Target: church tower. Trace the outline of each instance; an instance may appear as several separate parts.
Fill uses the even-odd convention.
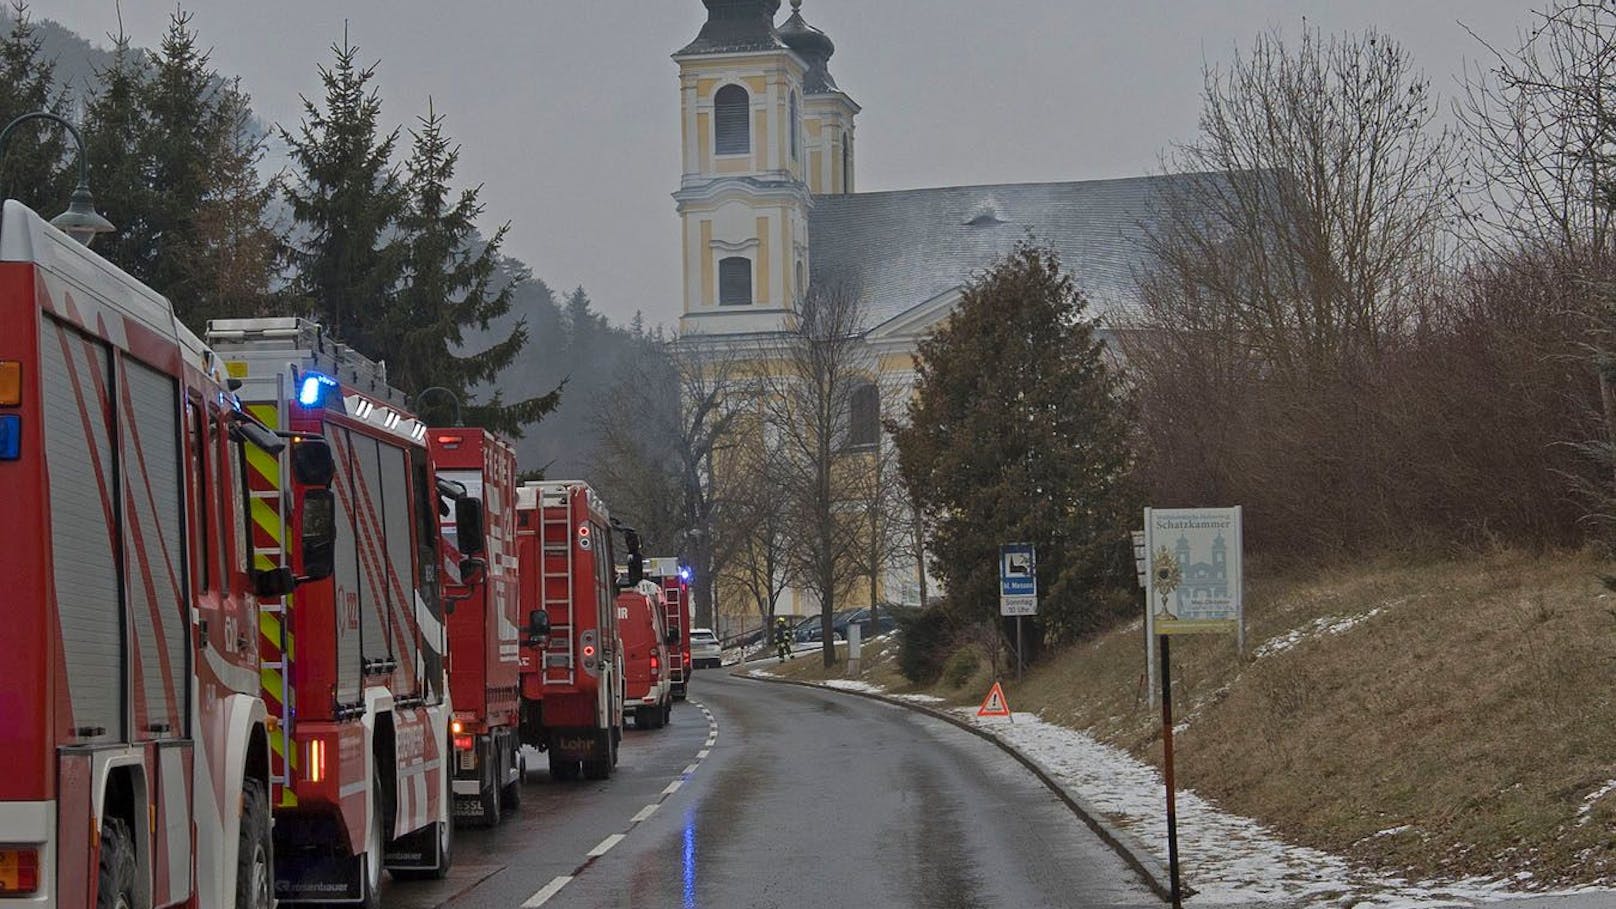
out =
[[[672,56],[680,68],[683,167],[680,189],[674,196],[682,223],[684,271],[682,334],[772,333],[792,327],[797,302],[806,291],[809,271],[808,218],[814,191],[846,191],[850,184],[852,102],[836,89],[825,65],[834,49],[828,38],[801,19],[801,0],[793,0],[794,13],[778,30],[774,23],[781,0],[703,0],[708,17],[696,39]],[[832,138],[836,155],[845,155],[847,164],[828,164]]]

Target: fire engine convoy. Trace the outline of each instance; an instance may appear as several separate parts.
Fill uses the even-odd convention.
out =
[[[687,681],[689,626],[685,581],[669,559],[645,584],[636,534],[615,524],[598,496],[583,482],[516,485],[514,451],[482,428],[429,429],[386,382],[386,371],[299,318],[214,320],[204,343],[180,324],[167,301],[10,200],[0,214],[0,488],[22,492],[8,501],[8,545],[0,548],[0,577],[10,578],[9,631],[0,641],[0,840],[0,904],[268,909],[277,901],[379,905],[383,867],[396,879],[443,877],[450,865],[456,817],[494,824],[520,801],[521,742],[547,751],[554,780],[610,776],[624,725],[625,674],[633,674],[637,726],[661,726]],[[626,542],[632,644],[620,640],[613,531]]]
[[[457,817],[470,817],[489,827],[499,824],[503,810],[518,807],[524,770],[518,737],[520,709],[516,529],[516,457],[512,448],[484,429],[454,428],[428,430],[429,448],[441,490],[483,501],[488,549],[480,576],[467,580],[462,574],[458,523],[443,522],[443,574],[447,579],[450,691],[455,710],[452,728],[454,739],[453,787]]]
[[[673,558],[652,558],[645,561],[645,573],[648,579],[662,586],[668,649],[668,675],[674,699],[685,700],[691,667],[691,649],[690,632],[693,618],[690,612],[689,583],[691,573]]]

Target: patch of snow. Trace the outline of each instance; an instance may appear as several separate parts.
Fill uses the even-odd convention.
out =
[[[1591,820],[1593,807],[1603,798],[1616,790],[1616,778],[1608,781],[1602,786],[1584,797],[1582,805],[1578,808],[1577,817],[1577,826],[1584,826]]]
[[[1371,836],[1377,838],[1396,835],[1412,829],[1411,825],[1405,824],[1378,831]]]
[[[945,699],[936,696],[923,694],[897,694],[887,696],[897,700],[909,701],[920,704],[941,704],[946,703]]]
[[[1265,641],[1254,650],[1254,657],[1261,658],[1276,655],[1292,648],[1306,640],[1318,636],[1342,634],[1385,611],[1386,606],[1380,606],[1358,615],[1321,617],[1311,623]]]
[[[845,690],[872,693],[881,693],[885,690],[879,686],[856,679],[829,679],[821,683],[827,687]]]

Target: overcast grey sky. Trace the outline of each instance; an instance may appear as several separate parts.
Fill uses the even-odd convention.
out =
[[[239,75],[263,118],[294,127],[301,113],[298,94],[319,95],[315,64],[328,62],[346,19],[366,61],[380,60],[378,81],[389,120],[411,126],[432,97],[463,149],[460,178],[484,184],[485,227],[512,222],[507,250],[560,290],[583,283],[600,309],[620,321],[641,309],[651,321],[672,325],[680,312],[679,235],[672,199],[680,171],[676,67],[668,56],[694,36],[706,16],[700,0],[183,0],[221,72]],[[1465,61],[1484,58],[1484,51],[1459,25],[1507,46],[1540,3],[1523,0],[995,0],[805,0],[804,16],[836,40],[831,68],[840,85],[865,108],[858,122],[859,190],[1114,177],[1153,172],[1165,145],[1194,135],[1202,62],[1219,63],[1270,26],[1294,36],[1305,21],[1329,32],[1377,26],[1405,43],[1442,93],[1452,96]],[[32,10],[102,44],[116,28],[115,0],[34,0]],[[156,46],[174,0],[123,0],[124,25],[136,44]]]

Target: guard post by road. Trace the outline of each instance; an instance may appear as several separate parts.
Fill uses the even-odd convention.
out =
[[[1036,550],[1032,543],[1009,543],[1000,547],[1001,615],[1016,617],[1017,682],[1022,679],[1024,668],[1024,652],[1023,621],[1025,616],[1037,614]]]

